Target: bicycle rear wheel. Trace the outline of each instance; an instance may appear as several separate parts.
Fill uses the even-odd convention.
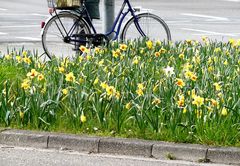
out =
[[[79,51],[78,52],[80,44],[85,46],[86,42],[78,42],[75,40],[86,40],[86,38],[81,37],[74,37],[74,35],[79,34],[90,34],[91,32],[89,27],[85,20],[74,14],[69,12],[62,12],[57,15],[53,16],[47,23],[44,27],[42,35],[42,44],[45,52],[50,59],[54,56],[63,57],[74,57]]]
[[[171,36],[170,31],[167,25],[161,18],[156,15],[149,13],[144,13],[136,15],[137,20],[133,17],[126,23],[122,31],[121,37],[120,35],[121,40],[134,40],[143,38],[147,38],[154,41],[158,40],[163,41],[167,41],[171,40]]]

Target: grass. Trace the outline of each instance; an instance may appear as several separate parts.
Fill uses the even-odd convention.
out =
[[[96,48],[90,51],[86,49],[86,56],[73,59],[61,59],[55,58],[47,62],[42,62],[28,51],[16,52],[3,56],[0,60],[1,81],[0,88],[0,125],[16,128],[86,134],[157,140],[227,146],[240,146],[240,101],[239,97],[240,67],[240,42],[231,39],[228,43],[214,42],[204,38],[202,42],[188,40],[176,43],[166,43],[146,41],[138,41],[125,44],[113,43],[107,48]]]

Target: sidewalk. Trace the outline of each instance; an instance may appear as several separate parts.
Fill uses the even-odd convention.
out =
[[[135,139],[113,138],[105,137],[101,137],[83,136],[68,134],[62,134],[46,132],[38,132],[22,130],[2,130],[0,133],[0,144],[10,145],[11,146],[23,146],[39,148],[49,148],[60,149],[73,150],[81,152],[96,153],[103,153],[119,155],[138,156],[152,158],[163,159],[182,160],[196,162],[206,162],[223,164],[240,165],[240,148],[232,147],[225,147],[227,148],[200,145],[190,144],[180,144],[157,141],[150,141]]]

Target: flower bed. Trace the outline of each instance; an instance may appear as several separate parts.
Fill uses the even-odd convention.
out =
[[[109,48],[97,48],[90,50],[82,46],[80,49],[85,52],[86,56],[80,56],[73,60],[55,58],[51,61],[42,62],[28,51],[14,52],[3,56],[0,60],[1,75],[0,80],[0,124],[20,128],[62,131],[67,132],[111,135],[180,142],[186,142],[207,144],[240,146],[240,89],[239,85],[240,79],[240,42],[231,39],[228,43],[212,42],[204,37],[202,42],[188,40],[174,44],[148,41],[136,42],[126,44],[112,43]],[[10,74],[6,67],[11,67]]]

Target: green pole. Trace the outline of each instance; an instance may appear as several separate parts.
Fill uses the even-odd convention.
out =
[[[115,0],[104,0],[103,5],[104,13],[103,11],[104,15],[104,19],[103,22],[104,32],[109,32],[111,30],[114,20],[115,3]]]

